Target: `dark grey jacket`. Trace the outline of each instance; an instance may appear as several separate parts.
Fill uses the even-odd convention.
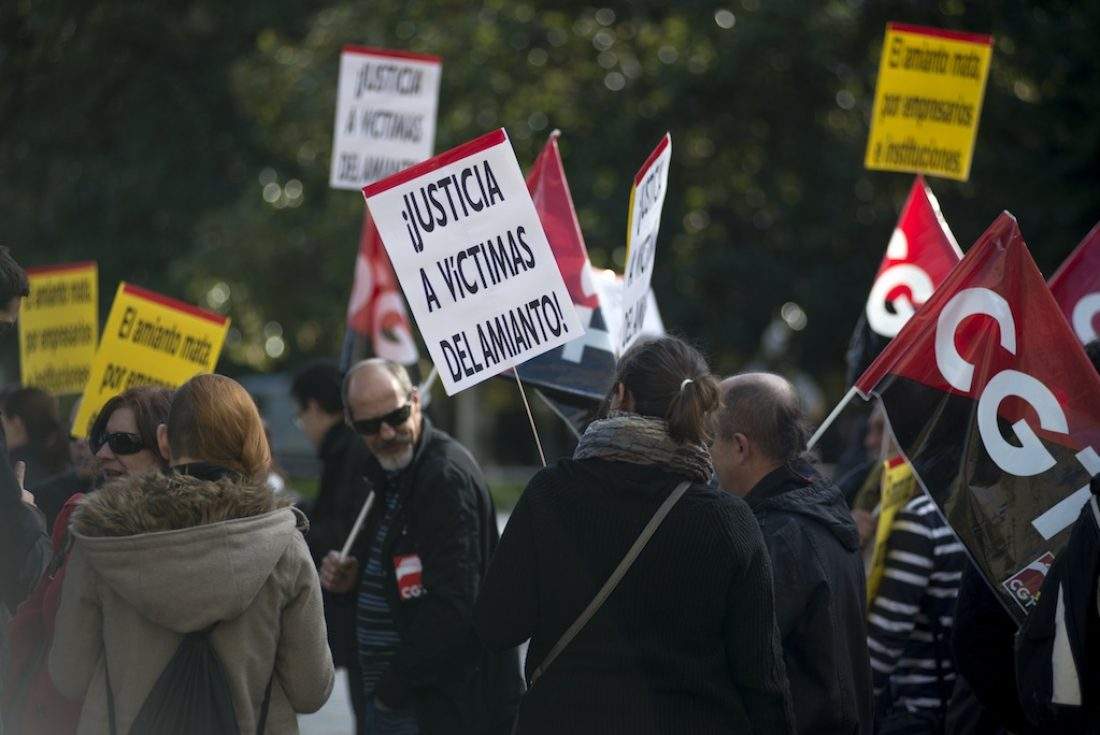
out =
[[[1042,733],[1096,735],[1100,730],[1100,601],[1096,593],[1100,573],[1100,504],[1097,499],[1100,482],[1099,478],[1092,481],[1092,493],[1074,525],[1068,542],[1058,555],[1043,583],[1038,602],[1017,635],[1016,664],[1020,699],[1026,714]]]
[[[873,696],[866,632],[866,583],[857,530],[839,490],[807,464],[799,463],[775,470],[761,480],[745,498],[760,524],[770,556],[774,580],[776,618],[781,636],[798,734],[870,735],[873,724]]]

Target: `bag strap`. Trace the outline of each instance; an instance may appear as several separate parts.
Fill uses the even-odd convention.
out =
[[[532,688],[545,671],[584,627],[605,602],[627,572],[672,508],[688,489],[691,483],[686,480],[678,485],[659,507],[616,568],[586,608],[560,638],[545,658],[532,674],[530,685]]]

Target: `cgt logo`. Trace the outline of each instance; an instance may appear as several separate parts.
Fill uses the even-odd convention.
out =
[[[422,563],[420,557],[416,554],[394,556],[393,559],[399,597],[404,601],[417,598],[427,593],[422,583]]]
[[[1077,302],[1072,311],[1071,323],[1075,332],[1084,345],[1098,338],[1098,334],[1094,325],[1096,316],[1100,314],[1100,292],[1094,292],[1084,296]]]
[[[924,269],[915,264],[902,262],[892,265],[881,273],[873,284],[866,306],[866,315],[869,327],[876,333],[888,339],[896,336],[913,315],[918,307],[930,298],[934,290],[933,280]],[[886,258],[894,260],[900,260],[908,257],[909,250],[907,236],[901,228],[895,228],[887,249]],[[903,291],[892,300],[888,298],[899,289],[908,289],[908,295]]]
[[[1019,572],[1003,582],[1004,587],[1025,612],[1029,610],[1037,603],[1042,585],[1055,559],[1054,554],[1048,551]]]
[[[1011,425],[1018,444],[1010,443],[1001,433],[997,420],[1000,404],[1009,397],[1017,397],[1027,403],[1038,416],[1040,427],[1048,432],[1069,434],[1066,414],[1051,390],[1034,376],[1016,370],[1004,369],[990,379],[979,396],[977,408],[977,424],[982,441],[991,459],[1005,472],[1022,477],[1035,476],[1051,469],[1058,463],[1024,418]],[[946,381],[959,392],[970,393],[973,384],[974,366],[961,356],[955,344],[956,333],[961,323],[970,316],[987,315],[998,323],[1000,346],[1011,354],[1017,355],[1016,325],[1010,304],[1000,295],[988,288],[971,288],[960,291],[944,306],[938,318],[935,339],[936,366]],[[1045,539],[1050,539],[1073,521],[1088,496],[1087,485],[1032,522]],[[1075,455],[1090,477],[1100,473],[1100,455],[1090,446]]]

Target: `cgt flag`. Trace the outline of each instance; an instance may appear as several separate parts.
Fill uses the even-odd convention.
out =
[[[1100,223],[1098,223],[1070,255],[1049,281],[1050,290],[1080,341],[1085,344],[1097,339],[1100,310]]]
[[[518,368],[523,380],[545,392],[549,397],[572,406],[588,407],[606,397],[613,381],[616,358],[606,310],[602,305],[563,167],[558,145],[559,131],[553,131],[525,181],[585,334],[559,347],[532,358]]]
[[[922,176],[917,176],[904,205],[875,279],[864,311],[861,315],[851,339],[848,354],[848,384],[852,384],[890,341],[894,338],[920,305],[924,304],[962,257],[956,241],[941,213],[938,202]]]
[[[415,365],[418,359],[418,349],[412,333],[408,316],[389,258],[382,244],[381,239],[368,210],[364,216],[354,274],[354,280],[347,311],[347,325],[349,329],[370,340],[374,355],[406,365]]]
[[[1068,531],[1089,495],[1089,481],[1100,469],[1100,380],[1061,314],[1026,247],[1014,218],[1006,211],[992,224],[951,274],[854,385],[865,398],[874,395],[881,399],[893,433],[920,481],[1012,614],[1021,622],[1034,604],[1048,566],[1068,538]]]

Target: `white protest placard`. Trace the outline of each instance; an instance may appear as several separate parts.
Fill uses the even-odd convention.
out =
[[[671,158],[671,137],[667,132],[635,176],[630,196],[627,244],[627,255],[622,296],[623,318],[619,351],[625,351],[641,335],[645,319],[661,215],[668,184],[668,171]]]
[[[342,48],[330,174],[331,188],[356,190],[428,158],[433,152],[442,60],[436,56],[348,45]]]
[[[447,394],[451,395],[567,342],[584,333],[504,128],[476,139],[363,189],[367,204]]]

